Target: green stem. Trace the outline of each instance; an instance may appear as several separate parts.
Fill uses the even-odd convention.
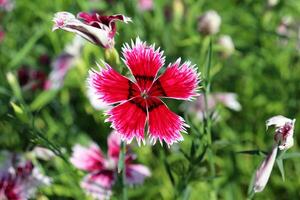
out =
[[[126,166],[125,162],[126,148],[126,144],[123,140],[121,143],[121,150],[119,154],[118,168],[118,172],[121,173],[122,171],[122,177],[121,175],[122,183],[122,198],[123,200],[127,200],[128,199],[127,197],[127,193],[126,176]]]
[[[210,74],[212,55],[212,39],[210,38],[208,51],[207,58],[207,63],[204,69],[204,76],[205,80],[204,85],[204,94],[203,92],[204,98],[205,107],[204,114],[204,132],[207,137],[208,149],[208,153],[209,163],[211,175],[213,179],[212,180],[213,191],[211,195],[211,199],[215,199],[216,197],[215,190],[214,181],[213,181],[216,174],[215,170],[214,155],[212,148],[212,143],[211,124],[211,117],[209,112],[208,99],[210,93],[211,79]]]

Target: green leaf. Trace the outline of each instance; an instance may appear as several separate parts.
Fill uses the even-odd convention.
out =
[[[19,52],[15,55],[14,54],[14,58],[8,65],[8,67],[11,68],[16,66],[20,64],[21,62],[26,56],[34,46],[37,41],[38,41],[40,37],[42,37],[45,31],[44,29],[39,29],[27,42]]]
[[[31,103],[30,107],[32,111],[34,111],[40,109],[46,105],[50,102],[56,97],[57,91],[58,90],[48,90],[50,91],[45,91],[38,95],[35,100]]]
[[[251,179],[248,189],[247,194],[248,194],[248,198],[251,199],[253,198],[254,194],[255,194],[253,189],[254,185],[255,178],[256,174],[256,171],[255,171],[252,176]]]
[[[300,158],[300,152],[292,152],[290,153],[285,153],[284,156],[283,154],[281,158],[284,159],[296,158]]]
[[[266,156],[267,154],[267,152],[263,151],[262,151],[258,149],[259,150],[251,150],[239,151],[235,153],[246,154],[253,155]]]
[[[282,159],[277,159],[276,162],[281,174],[283,181],[285,181],[285,174],[284,170],[283,161]]]

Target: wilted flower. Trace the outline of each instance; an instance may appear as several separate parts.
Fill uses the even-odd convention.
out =
[[[25,90],[30,90],[43,89],[46,83],[46,75],[43,71],[34,69],[31,69],[25,66],[22,66],[18,71],[18,80],[21,87]]]
[[[275,130],[275,144],[272,150],[263,162],[256,172],[256,174],[254,182],[254,186],[253,188],[254,192],[261,192],[265,187],[268,181],[274,164],[276,159],[278,148],[281,150],[286,150],[291,147],[293,146],[293,136],[295,119],[290,119],[280,115],[271,118],[266,121],[266,124],[267,128],[274,125],[276,129]]]
[[[96,199],[109,199],[112,193],[111,190],[116,180],[117,176],[117,168],[120,150],[120,146],[121,142],[119,136],[114,132],[108,137],[108,149],[107,156],[104,155],[101,150],[96,144],[92,144],[88,147],[84,147],[80,145],[75,145],[73,149],[73,153],[71,159],[72,164],[79,169],[87,171],[89,174],[82,180],[81,187],[86,190],[88,194],[92,195]],[[133,160],[135,160],[135,156],[128,151],[127,150],[125,157],[125,163],[126,177],[125,181],[130,185],[143,183],[145,178],[151,176],[150,170],[146,166],[138,164],[132,164]]]
[[[131,19],[122,15],[102,16],[96,13],[92,14],[84,13],[85,12],[78,13],[77,18],[72,14],[67,12],[59,12],[54,15],[53,21],[55,23],[52,30],[54,31],[58,29],[62,29],[66,31],[73,32],[79,35],[89,41],[97,45],[100,45],[105,48],[110,48],[114,46],[114,37],[116,33],[116,26],[115,22],[118,20],[126,23],[132,20]],[[81,19],[82,21],[78,20]]]
[[[153,8],[153,0],[138,0],[138,9],[141,11],[145,11],[152,10]]]
[[[6,153],[6,157],[5,164],[2,165],[0,171],[0,199],[9,200],[26,200],[34,197],[37,188],[41,186],[50,184],[50,179],[42,175],[39,171],[33,164],[31,161],[25,160],[18,155],[14,154]]]
[[[199,18],[198,25],[198,31],[203,34],[206,35],[210,35],[215,34],[219,31],[221,23],[221,18],[217,12],[213,10],[211,10],[206,12]]]
[[[271,152],[264,160],[258,169],[257,169],[254,182],[254,188],[253,186],[254,192],[261,192],[265,187],[268,181],[272,171],[274,163],[275,163],[277,152],[278,147],[276,146],[274,146]]]
[[[74,38],[72,42],[65,47],[65,49],[62,54],[57,57],[51,65],[52,69],[50,73],[46,84],[45,89],[57,89],[61,88],[64,82],[65,77],[67,73],[71,68],[74,64],[76,60],[79,56],[83,45],[83,42],[81,38],[77,36],[77,37]]]
[[[223,58],[227,58],[234,52],[235,48],[234,44],[231,37],[228,35],[223,35],[219,38],[218,43],[220,45],[221,49],[221,55]]]
[[[274,140],[275,138],[276,143],[281,144],[278,146],[280,150],[285,150],[293,146],[294,142],[293,137],[294,130],[294,126],[296,119],[293,119],[293,120],[280,115],[276,116],[275,116],[267,120],[266,123],[267,128],[270,126],[274,125],[276,129],[275,131],[275,135]]]
[[[131,48],[127,43],[123,48],[124,62],[134,77],[134,82],[123,76],[105,63],[105,68],[100,68],[100,73],[94,70],[90,72],[88,80],[89,87],[93,88],[97,95],[105,102],[109,104],[120,103],[108,112],[109,117],[107,121],[112,122],[112,127],[120,133],[121,137],[129,143],[135,137],[140,145],[141,141],[145,142],[144,135],[146,123],[148,124],[148,131],[153,145],[157,139],[162,143],[163,139],[169,145],[175,142],[184,140],[180,132],[185,130],[186,125],[181,117],[172,112],[168,108],[160,98],[170,98],[184,100],[189,100],[193,97],[197,96],[197,88],[199,80],[196,69],[190,62],[180,63],[180,59],[166,68],[165,72],[158,76],[158,72],[164,64],[163,52],[161,52],[153,46],[148,46],[137,37],[135,44],[133,41]]]
[[[232,110],[237,111],[241,110],[241,106],[239,102],[237,100],[237,95],[234,93],[213,93],[209,95],[208,95],[207,99],[208,103],[207,108],[211,113],[214,112],[214,118],[218,118],[218,114],[215,111],[217,104],[221,104],[228,108]],[[195,113],[196,113],[196,117],[200,120],[203,120],[204,116],[205,108],[205,102],[204,95],[200,95],[196,100],[196,101],[183,106],[183,109],[186,109],[186,106],[188,106],[188,112]]]

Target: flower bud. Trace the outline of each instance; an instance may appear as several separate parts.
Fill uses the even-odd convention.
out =
[[[221,18],[217,12],[213,10],[211,10],[206,12],[199,18],[198,25],[198,31],[203,34],[206,35],[210,35],[218,33],[220,28],[221,22]]]
[[[228,35],[223,35],[219,38],[218,43],[220,45],[221,49],[221,57],[223,58],[227,58],[232,55],[235,49],[235,47],[231,37]]]
[[[273,166],[275,162],[277,153],[277,146],[274,146],[272,150],[268,156],[265,159],[257,170],[256,173],[253,190],[254,190],[255,193],[263,191],[268,181],[272,171]]]

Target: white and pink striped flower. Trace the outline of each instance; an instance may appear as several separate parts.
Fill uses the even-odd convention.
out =
[[[122,21],[126,23],[130,22],[132,20],[125,16],[120,14],[109,16],[102,16],[96,13],[91,14],[82,12],[77,14],[77,18],[72,14],[68,12],[59,12],[54,15],[53,21],[55,23],[52,30],[54,31],[58,29],[61,29],[66,31],[73,32],[79,35],[94,44],[99,45],[105,48],[110,48],[114,46],[114,37],[117,31],[116,26],[116,21]]]
[[[170,64],[162,74],[158,76],[158,72],[164,64],[165,59],[162,52],[158,49],[156,51],[154,45],[148,46],[137,37],[135,44],[133,41],[131,47],[127,44],[124,45],[123,50],[124,62],[135,79],[131,80],[120,74],[104,62],[105,68],[100,67],[100,72],[91,69],[88,81],[89,87],[93,89],[100,99],[108,104],[119,104],[107,112],[109,117],[107,121],[112,123],[112,127],[120,134],[122,139],[130,143],[135,137],[140,145],[141,141],[145,142],[144,136],[146,125],[148,124],[147,132],[151,138],[150,142],[154,144],[157,140],[166,142],[168,146],[175,142],[182,141],[183,138],[180,132],[184,132],[187,126],[182,118],[171,111],[161,99],[166,98],[185,100],[190,100],[197,95],[197,89],[199,81],[197,71],[194,66],[189,62],[184,62],[182,65],[179,58],[175,63]]]
[[[112,194],[112,187],[116,181],[117,175],[117,168],[120,150],[121,141],[119,136],[116,132],[112,132],[108,139],[108,148],[107,155],[104,155],[101,150],[97,145],[93,143],[89,147],[85,147],[80,145],[75,145],[73,149],[73,153],[70,160],[73,165],[77,168],[88,172],[81,183],[81,187],[89,194],[96,199],[108,199]],[[139,164],[133,164],[135,156],[127,151],[125,159],[126,179],[127,184],[131,185],[143,183],[145,178],[150,176],[151,174],[150,170],[146,166]]]
[[[294,126],[296,119],[290,119],[280,115],[276,116],[275,116],[267,120],[266,123],[267,128],[270,126],[274,125],[276,129],[275,132],[275,136],[274,138],[277,144],[278,143],[280,145],[278,146],[280,150],[284,150],[288,149],[293,146],[294,142],[293,136],[294,130]]]

